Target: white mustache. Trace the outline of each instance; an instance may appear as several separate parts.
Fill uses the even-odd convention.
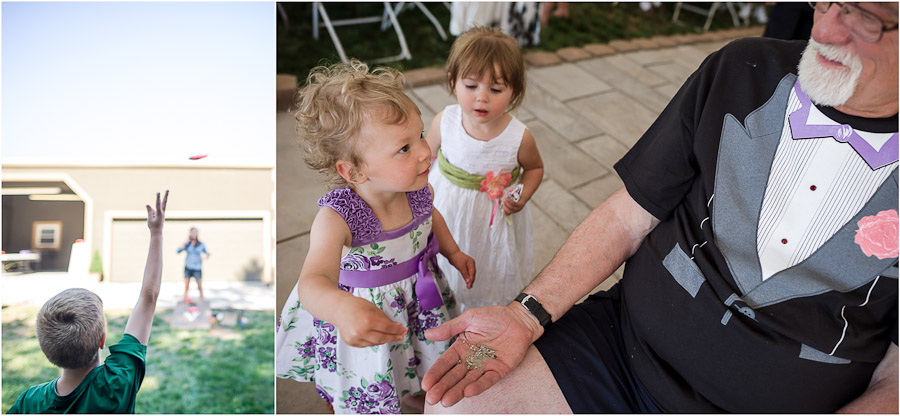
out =
[[[853,69],[861,65],[858,57],[849,50],[840,46],[820,43],[810,38],[809,42],[821,56],[831,61],[834,61]]]

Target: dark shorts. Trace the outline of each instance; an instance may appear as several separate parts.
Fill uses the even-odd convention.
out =
[[[545,333],[535,344],[550,368],[573,413],[657,413],[661,412],[638,381],[627,360],[620,324],[620,314],[619,289],[617,284],[607,292],[601,292],[591,296],[584,302],[572,308],[559,320],[548,326]]]
[[[201,280],[202,278],[202,271],[200,270],[196,270],[185,268],[184,271],[184,278],[187,279],[194,278],[197,280]]]

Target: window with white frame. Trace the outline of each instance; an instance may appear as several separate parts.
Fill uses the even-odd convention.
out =
[[[34,249],[55,250],[59,250],[61,243],[61,233],[62,225],[61,221],[35,221],[33,224],[33,243],[32,245]]]

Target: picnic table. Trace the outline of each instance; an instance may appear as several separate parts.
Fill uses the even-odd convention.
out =
[[[4,272],[7,270],[7,263],[14,263],[16,270],[26,273],[33,272],[31,265],[32,262],[40,262],[41,256],[39,252],[22,251],[17,253],[4,253],[0,254],[0,260],[2,260]]]

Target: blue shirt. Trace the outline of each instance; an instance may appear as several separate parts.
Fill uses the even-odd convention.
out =
[[[208,254],[204,243],[201,242],[196,245],[188,244],[186,248],[179,248],[177,252],[187,251],[187,254],[185,262],[185,268],[192,270],[202,270],[202,260],[201,253],[205,253]]]

